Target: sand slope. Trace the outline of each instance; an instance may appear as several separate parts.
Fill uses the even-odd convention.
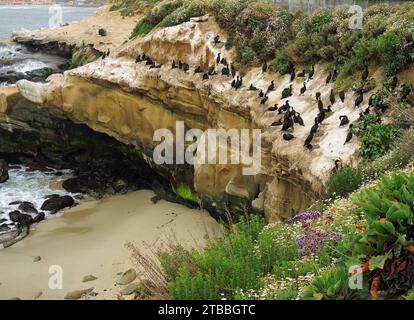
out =
[[[150,200],[153,195],[152,191],[139,191],[126,195],[118,195],[99,201],[87,201],[76,207],[66,211],[64,215],[38,224],[35,229],[27,238],[11,247],[0,250],[0,300],[15,297],[23,299],[33,299],[38,292],[42,292],[40,299],[61,299],[70,291],[95,287],[96,299],[115,299],[121,288],[114,285],[119,276],[117,274],[133,266],[130,260],[130,253],[124,246],[129,241],[144,249],[143,240],[154,249],[162,245],[163,241],[172,237],[187,247],[200,246],[204,244],[205,233],[219,235],[222,229],[220,225],[204,211],[192,210],[179,205],[161,201],[154,205]],[[48,273],[50,265],[60,265],[63,269],[63,290],[50,290],[48,284],[50,274]],[[82,278],[90,273],[99,279],[90,282],[82,283]],[[37,262],[32,261],[34,256],[40,256],[41,260]]]

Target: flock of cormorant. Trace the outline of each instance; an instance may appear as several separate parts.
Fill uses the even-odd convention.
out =
[[[281,99],[286,99],[284,104],[280,107],[276,104],[266,109],[266,111],[283,114],[283,118],[271,123],[271,127],[281,126],[282,136],[284,140],[289,141],[296,137],[291,133],[294,129],[295,123],[304,127],[304,122],[299,112],[296,112],[287,99],[293,95],[293,87],[291,83],[290,85],[282,90],[281,95]],[[228,62],[219,52],[215,60],[216,66],[210,66],[205,71],[200,65],[195,68],[194,74],[201,74],[202,80],[204,81],[219,73],[224,76],[232,76],[231,87],[236,90],[242,87],[243,83],[243,78],[237,72],[233,64]],[[304,143],[304,147],[309,150],[313,149],[312,141],[319,130],[320,126],[329,114],[333,112],[332,107],[336,102],[336,95],[332,88],[329,95],[329,104],[325,109],[320,92],[315,94],[317,106],[319,112],[315,118],[314,123]],[[304,95],[307,89],[307,82],[313,79],[315,72],[315,67],[313,64],[310,70],[306,70],[296,73],[295,66],[291,63],[288,67],[288,72],[290,75],[290,82],[293,82],[296,77],[307,78],[300,89],[300,95]],[[275,90],[274,80],[272,80],[266,90],[255,87],[252,82],[247,89],[249,91],[259,91],[260,104],[265,105],[269,99],[268,94]],[[374,93],[370,98],[368,106],[366,110],[360,113],[360,119],[370,113],[370,108],[374,107],[377,115],[379,116],[378,110],[384,111],[385,107],[380,96],[376,98]],[[161,64],[158,64],[146,54],[142,53],[137,56],[135,62],[137,63],[144,62],[150,68],[160,68]],[[348,143],[352,138],[352,125],[349,118],[345,115],[339,117],[339,127],[349,125],[348,132],[344,144]],[[188,63],[173,60],[171,64],[171,69],[179,69],[185,72],[189,72],[190,68]],[[330,71],[325,81],[326,85],[334,81],[340,72],[336,64],[331,72]],[[364,90],[359,88],[354,104],[355,108],[359,108],[364,99]],[[369,72],[368,66],[365,66],[361,78],[363,83],[368,80]],[[338,94],[341,102],[345,103],[345,91],[341,90]],[[268,65],[266,60],[262,66],[262,73],[268,72]],[[396,88],[398,80],[395,76],[390,86]],[[221,37],[217,36],[213,39],[215,44],[219,42]],[[221,66],[221,71],[215,71]],[[109,49],[106,55],[109,56]]]

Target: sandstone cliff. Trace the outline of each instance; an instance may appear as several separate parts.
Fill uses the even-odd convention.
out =
[[[220,30],[212,18],[204,17],[176,26],[154,31],[145,37],[128,42],[105,59],[101,59],[60,75],[53,75],[45,85],[22,80],[17,85],[23,97],[46,108],[59,109],[75,122],[88,124],[93,130],[105,133],[122,142],[135,145],[149,164],[156,168],[176,186],[182,183],[188,184],[196,190],[206,206],[212,206],[221,211],[250,207],[263,212],[270,221],[289,216],[295,211],[304,209],[324,193],[326,181],[338,158],[344,163],[355,164],[358,160],[356,138],[344,146],[348,128],[339,126],[339,115],[347,115],[353,123],[358,117],[359,111],[353,107],[355,98],[352,92],[347,92],[345,103],[341,103],[339,97],[313,140],[314,149],[310,151],[302,147],[318,112],[314,94],[319,90],[326,107],[329,103],[330,85],[325,85],[326,74],[321,67],[316,66],[315,77],[307,83],[308,90],[301,96],[299,91],[302,86],[303,78],[296,78],[292,84],[289,77],[263,72],[258,68],[249,70],[243,78],[243,87],[236,91],[231,86],[231,76],[221,76],[221,67],[215,67],[218,74],[203,82],[201,74],[194,74],[194,69],[199,65],[205,70],[214,65],[217,52],[231,62],[233,53],[214,43],[213,38],[217,33],[225,40],[224,32]],[[153,140],[153,133],[160,128],[175,130],[176,121],[184,121],[186,128],[262,129],[261,172],[253,176],[242,175],[242,165],[220,165],[198,164],[193,167],[186,165],[156,165],[152,158],[152,152],[156,144]],[[290,104],[303,118],[305,126],[295,125],[292,141],[284,141],[280,127],[270,127],[271,123],[282,116],[265,110],[276,103],[280,106],[286,101],[281,99],[281,91],[290,84],[293,85],[293,96],[288,98]],[[265,105],[261,104],[257,91],[247,91],[249,84],[266,90],[271,80],[275,80],[275,89],[268,94],[269,98]],[[162,67],[150,69],[143,63],[136,63],[135,58],[144,52]],[[172,59],[188,63],[191,69],[187,72],[171,68]],[[196,153],[203,152],[200,147]]]

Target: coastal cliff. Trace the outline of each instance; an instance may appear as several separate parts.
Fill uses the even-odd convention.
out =
[[[214,44],[213,38],[217,34],[225,34],[211,17],[206,16],[172,27],[155,30],[147,36],[129,42],[113,52],[105,59],[99,59],[82,67],[67,71],[62,75],[53,75],[47,84],[37,84],[21,80],[17,86],[25,98],[46,108],[59,109],[74,122],[86,124],[95,131],[106,133],[122,142],[135,145],[145,161],[170,180],[174,186],[185,184],[196,190],[206,207],[210,207],[222,212],[229,208],[242,210],[251,207],[265,214],[270,221],[288,217],[294,212],[305,208],[323,195],[327,180],[336,160],[355,165],[358,161],[356,140],[344,146],[347,128],[339,128],[339,115],[346,115],[353,121],[358,119],[358,110],[353,108],[354,97],[350,92],[344,103],[338,102],[332,107],[333,111],[327,118],[315,138],[313,150],[309,151],[302,146],[318,112],[315,97],[317,91],[321,92],[323,100],[327,103],[332,86],[324,83],[327,73],[317,66],[314,79],[308,83],[308,90],[302,95],[298,92],[303,80],[298,77],[292,84],[294,88],[293,96],[287,99],[301,115],[305,123],[304,127],[295,127],[294,140],[284,141],[279,127],[270,127],[271,123],[281,117],[275,112],[267,112],[254,92],[247,90],[247,86],[236,92],[230,84],[232,78],[220,75],[203,82],[200,75],[171,68],[171,61],[185,60],[193,71],[198,65],[204,69],[213,64],[219,52],[231,62],[234,53]],[[262,129],[261,172],[254,176],[245,176],[241,174],[242,165],[196,165],[194,169],[189,165],[158,166],[153,163],[152,153],[156,144],[152,139],[155,131],[161,128],[175,129],[176,121],[184,121],[186,128],[258,129]],[[243,78],[244,83],[265,89],[272,79],[276,83],[274,91],[270,92],[267,106],[284,104],[280,96],[281,91],[290,84],[289,75],[283,76],[263,72],[258,68],[251,68]],[[144,52],[162,67],[150,69],[143,63],[136,63],[135,58]]]

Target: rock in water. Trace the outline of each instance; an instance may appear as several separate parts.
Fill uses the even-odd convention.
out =
[[[98,278],[92,275],[87,275],[83,277],[82,282],[86,282],[93,281],[97,279]]]
[[[73,206],[75,204],[74,199],[70,196],[55,196],[48,199],[42,204],[41,209],[41,210],[50,211],[54,213],[64,208]]]
[[[26,213],[30,213],[37,214],[38,212],[37,210],[32,203],[25,201],[19,204],[18,210],[19,210]]]
[[[65,300],[76,300],[80,298],[84,295],[89,293],[93,291],[94,287],[82,290],[78,290],[72,291],[67,293],[64,297]]]
[[[135,280],[136,276],[136,271],[132,268],[123,273],[118,282],[118,284],[123,285],[129,284],[130,283]]]
[[[0,159],[0,183],[4,183],[5,182],[9,179],[8,170],[8,165],[6,161],[2,159]]]
[[[23,214],[19,211],[16,210],[9,213],[9,217],[12,222],[18,223],[23,226],[28,226],[33,223],[33,219],[30,215],[24,214]]]
[[[139,284],[137,283],[130,283],[119,292],[123,295],[130,295],[137,291],[138,287],[139,289]]]

